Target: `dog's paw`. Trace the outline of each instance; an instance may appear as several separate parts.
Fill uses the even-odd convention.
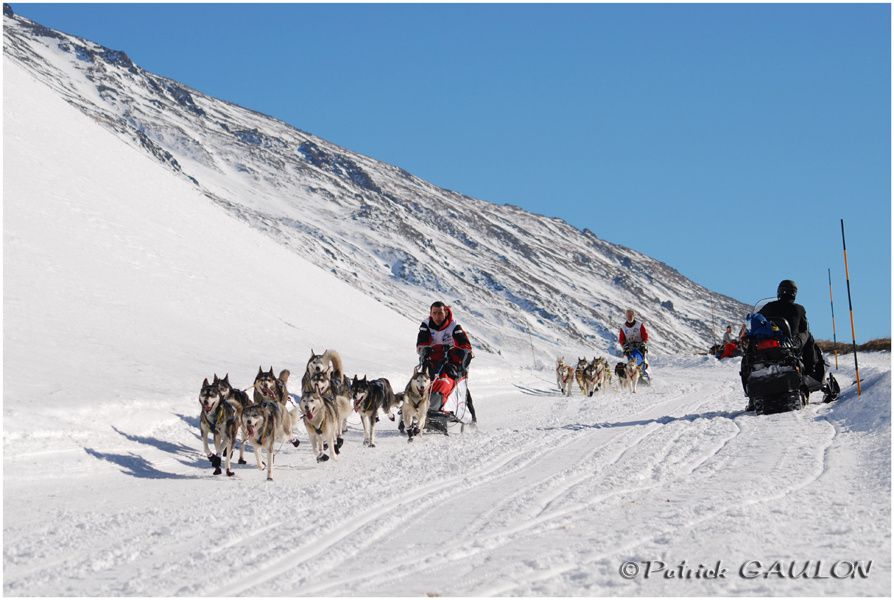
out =
[[[237,464],[247,464],[247,462],[245,460],[240,458],[237,462],[239,463]]]
[[[273,479],[272,476],[268,476],[266,480],[266,481],[270,482],[274,480]]]
[[[222,471],[220,467],[218,465],[213,472],[214,475],[218,475],[221,474]]]
[[[390,421],[394,422],[395,420],[395,416],[393,414],[389,414],[388,417]]]
[[[215,474],[218,474],[220,471],[221,461],[221,457],[213,455],[209,457],[209,458],[213,467],[217,470]]]
[[[337,437],[336,442],[336,450],[339,450],[342,446],[344,442],[344,439],[341,437]]]
[[[324,451],[327,450],[328,450],[328,443],[324,441],[323,446]]]
[[[410,443],[413,442],[414,437],[411,435],[409,435],[407,440],[409,444]]]
[[[374,443],[369,443],[368,447],[370,448],[374,448],[376,447]]]
[[[316,459],[318,463],[327,461],[329,460],[329,456],[325,454],[321,454]]]
[[[296,448],[299,447],[300,443],[300,440],[296,438],[295,439],[291,441],[292,445]]]
[[[228,477],[231,477],[235,475],[235,472],[229,470],[228,469],[226,473]]]
[[[267,467],[266,463],[264,462],[262,462],[258,464],[258,470],[265,470]]]

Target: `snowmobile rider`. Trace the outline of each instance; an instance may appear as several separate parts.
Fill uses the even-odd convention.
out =
[[[455,381],[467,374],[472,355],[472,349],[468,336],[459,323],[454,319],[451,309],[440,300],[431,304],[429,318],[421,323],[417,337],[417,351],[422,365],[433,381],[442,372]],[[471,396],[467,390],[466,403],[472,417],[472,422],[477,422]]]
[[[636,347],[640,348],[643,356],[643,372],[648,368],[648,364],[646,360],[648,336],[645,325],[635,319],[635,311],[631,308],[626,309],[626,322],[620,326],[619,343],[622,347],[625,357],[629,360],[632,350]]]
[[[758,312],[768,318],[784,318],[790,327],[792,343],[800,350],[806,373],[818,381],[822,381],[825,369],[821,357],[818,357],[814,339],[809,330],[805,307],[795,302],[797,291],[797,286],[793,280],[782,280],[777,287],[777,300],[768,302]]]

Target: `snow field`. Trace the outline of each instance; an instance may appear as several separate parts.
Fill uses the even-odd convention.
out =
[[[27,595],[699,595],[890,595],[890,355],[862,355],[863,397],[856,399],[844,358],[840,378],[845,392],[837,403],[764,418],[745,414],[736,361],[718,362],[706,357],[658,357],[653,363],[655,383],[633,395],[613,389],[589,398],[559,396],[551,370],[531,371],[485,354],[473,361],[470,385],[482,426],[474,435],[424,437],[409,445],[383,417],[376,449],[365,449],[355,416],[340,460],[317,465],[300,426],[301,448],[282,445],[270,484],[249,454],[234,478],[213,475],[199,441],[197,397],[202,378],[227,372],[235,386],[247,387],[259,366],[292,369],[294,394],[310,349],[337,348],[349,373],[388,377],[400,391],[413,370],[416,322],[400,316],[237,220],[134,148],[125,145],[4,58],[4,594]],[[625,580],[617,572],[623,560],[712,561],[795,559],[874,560],[868,580]]]

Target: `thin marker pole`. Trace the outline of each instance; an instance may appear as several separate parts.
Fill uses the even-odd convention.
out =
[[[835,358],[835,369],[838,370],[838,359],[837,344],[836,329],[834,311],[834,305],[832,295],[831,272],[830,267],[828,270],[829,291],[830,299],[830,303],[832,319],[833,337],[833,347]]]
[[[844,261],[846,273],[846,277],[848,297],[850,316],[850,320],[852,332],[852,339],[856,378],[857,385],[858,397],[861,395],[861,385],[857,357],[857,353],[855,337],[855,332],[853,312],[850,287],[848,266],[845,237],[844,222],[841,218],[841,227]]]

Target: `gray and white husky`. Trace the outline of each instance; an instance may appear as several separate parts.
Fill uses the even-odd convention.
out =
[[[272,481],[272,471],[275,457],[274,442],[284,435],[290,435],[290,425],[287,433],[285,429],[285,421],[289,418],[287,412],[283,411],[277,402],[269,400],[262,400],[261,402],[253,404],[243,411],[241,419],[246,438],[252,445],[259,470],[267,469],[267,480]],[[260,448],[266,449],[267,455],[267,462],[261,461]]]
[[[322,354],[315,354],[312,348],[310,358],[307,364],[305,373],[302,378],[301,396],[308,395],[313,392],[311,377],[316,374],[327,372],[334,381],[334,386],[340,394],[343,390],[340,388],[347,388],[348,380],[344,373],[342,361],[338,352],[334,350],[327,350]]]
[[[375,428],[378,412],[381,408],[391,421],[395,421],[394,410],[398,404],[390,382],[384,378],[373,380],[367,380],[366,376],[358,380],[356,374],[351,383],[352,397],[354,410],[360,414],[364,429],[364,445],[371,448],[375,447]]]
[[[402,400],[401,411],[403,425],[408,438],[408,442],[412,442],[414,437],[424,430],[430,401],[430,392],[431,380],[426,369],[419,370],[418,366],[413,369],[413,374],[400,398],[395,397],[398,401]]]
[[[214,475],[221,474],[221,451],[226,455],[226,468],[228,477],[234,475],[230,468],[230,461],[242,411],[241,405],[237,402],[226,400],[221,395],[218,377],[215,375],[212,384],[205,377],[200,391],[199,400],[201,406],[200,419],[200,429],[204,452],[214,468]],[[207,438],[209,433],[213,434],[215,449],[213,454],[209,448]]]
[[[342,435],[347,418],[350,414],[352,407],[350,397],[344,394],[336,394],[331,385],[330,375],[326,370],[312,374],[311,379],[311,391],[302,395],[299,405],[306,428],[314,451],[317,457],[317,462],[329,461],[330,455],[334,458],[339,454],[343,441]]]
[[[287,403],[290,398],[287,387],[287,382],[291,372],[287,370],[281,370],[279,377],[275,377],[272,365],[266,373],[260,366],[253,385],[253,399],[255,404],[260,404],[265,401],[275,402],[280,410],[280,420],[283,433],[295,448],[299,446],[298,438],[292,434],[292,416],[288,409]]]
[[[241,409],[239,413],[253,403],[244,390],[233,388],[228,379],[228,374],[222,379],[218,379],[215,374],[215,382],[217,383],[221,398],[225,401],[238,404]],[[244,430],[242,430],[242,442],[240,445],[240,455],[238,460],[238,464],[246,464],[244,457],[244,446],[246,439]],[[241,428],[241,418],[240,420],[240,430]]]
[[[583,375],[583,381],[584,385],[583,392],[585,396],[592,397],[593,393],[599,388],[599,373],[597,370],[597,363],[591,361],[584,370]]]

